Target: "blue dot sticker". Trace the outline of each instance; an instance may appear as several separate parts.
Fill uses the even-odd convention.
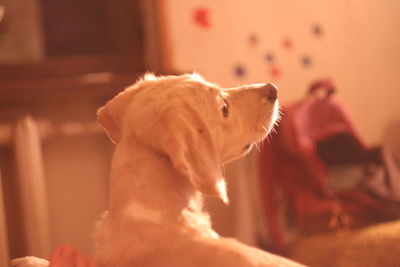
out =
[[[302,65],[306,68],[311,66],[312,64],[312,59],[308,56],[303,56],[302,58],[301,56],[301,61]]]
[[[312,27],[312,32],[315,37],[321,37],[323,34],[323,29],[321,25],[316,23],[317,24],[313,24]]]
[[[245,67],[239,64],[235,66],[234,69],[234,75],[237,77],[241,78],[245,76],[246,75],[246,71]]]
[[[275,55],[273,53],[269,52],[267,52],[266,54],[265,52],[264,59],[265,61],[269,63],[274,63],[275,59]]]

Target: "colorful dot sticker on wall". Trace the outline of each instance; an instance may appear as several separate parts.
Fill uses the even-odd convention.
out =
[[[202,7],[198,7],[193,10],[193,20],[196,25],[202,28],[208,28],[211,26],[210,17],[210,13],[208,8]]]
[[[254,46],[256,46],[259,42],[259,36],[253,33],[251,33],[250,35],[249,33],[248,40],[249,45]]]
[[[293,47],[293,43],[291,39],[289,38],[284,38],[282,41],[282,45],[284,49],[289,50],[291,50]]]
[[[323,34],[323,30],[321,25],[316,23],[317,24],[313,24],[311,30],[312,28],[312,32],[315,37],[321,37]]]
[[[245,67],[239,64],[235,66],[234,67],[234,75],[237,77],[241,78],[245,76],[246,75],[246,71]]]
[[[264,59],[265,61],[269,63],[274,63],[275,59],[275,57],[273,53],[271,52],[267,52],[266,54],[265,52]]]
[[[312,64],[312,59],[308,56],[302,56],[301,58],[301,62],[303,66],[307,68],[311,66]]]
[[[271,66],[268,71],[270,76],[275,79],[279,78],[281,75],[281,69],[279,67],[275,66]]]

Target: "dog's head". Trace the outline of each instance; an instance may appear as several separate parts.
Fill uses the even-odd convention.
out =
[[[167,156],[176,170],[190,181],[195,188],[208,195],[215,195],[227,202],[225,183],[220,166],[246,154],[251,150],[252,144],[261,140],[267,135],[277,119],[278,110],[277,91],[274,85],[268,84],[258,84],[228,89],[224,89],[207,82],[198,74],[189,75],[158,77],[147,75],[141,80],[118,95],[98,110],[98,120],[114,143],[123,145],[124,141],[133,138],[161,154]]]

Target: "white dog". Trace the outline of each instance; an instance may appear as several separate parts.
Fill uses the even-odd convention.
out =
[[[109,207],[108,212],[98,226],[96,257],[99,265],[116,267],[129,266],[201,267],[220,266],[298,266],[298,264],[227,238],[221,238],[213,231],[208,214],[204,212],[202,205],[202,195],[216,196],[228,203],[224,179],[220,166],[249,152],[253,143],[262,140],[274,125],[278,112],[277,89],[272,84],[260,84],[228,89],[224,89],[205,81],[197,74],[190,75],[159,77],[148,75],[118,95],[98,111],[98,120],[109,136],[117,144],[112,162]]]
[[[221,172],[221,165],[244,155],[251,150],[252,144],[263,139],[273,127],[278,115],[277,88],[271,84],[258,84],[229,89],[224,89],[205,81],[198,74],[177,76],[158,77],[148,74],[141,80],[118,95],[98,111],[98,120],[116,146],[111,168],[109,210],[97,227],[96,240],[96,260],[99,267],[210,267],[301,266],[296,263],[275,255],[244,245],[233,239],[220,237],[213,231],[209,217],[202,208],[202,195],[216,196],[228,203],[224,177]]]

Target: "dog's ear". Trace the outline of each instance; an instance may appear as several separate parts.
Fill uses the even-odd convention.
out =
[[[103,128],[111,140],[112,142],[116,143],[116,144],[120,142],[121,138],[121,134],[120,127],[118,119],[115,119],[111,114],[111,113],[107,107],[108,106],[104,106],[100,108],[99,108],[97,112],[97,120]]]
[[[97,110],[97,120],[104,129],[106,133],[112,141],[116,144],[120,142],[122,136],[121,121],[124,114],[131,99],[132,91],[130,90],[125,90],[106,103],[105,105]]]
[[[205,125],[196,125],[187,118],[182,113],[177,116],[173,116],[173,120],[167,119],[163,122],[167,124],[167,128],[165,132],[162,136],[161,147],[171,160],[173,166],[182,176],[187,178],[196,189],[207,195],[216,196],[222,199],[225,204],[229,202],[227,195],[225,180],[222,174],[220,163],[214,140]]]

